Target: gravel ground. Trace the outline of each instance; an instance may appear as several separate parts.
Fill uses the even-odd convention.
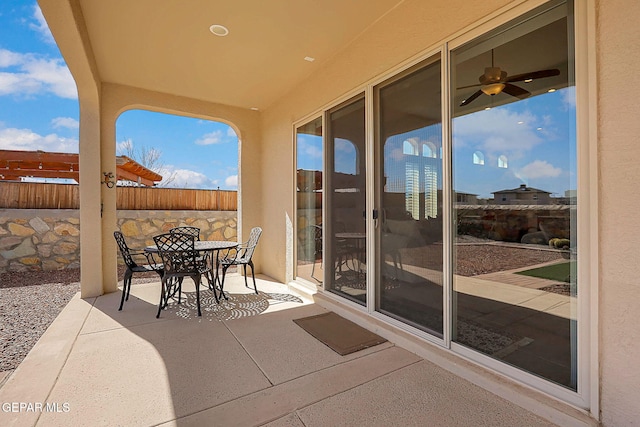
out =
[[[80,270],[69,270],[16,273],[0,273],[0,372],[15,369],[65,306],[79,290]],[[456,274],[472,276],[534,265],[561,258],[560,254],[550,251],[535,250],[483,244],[456,245],[456,253],[458,257]],[[433,248],[425,247],[422,255],[419,248],[410,249],[402,256],[422,256],[422,261],[431,260],[432,268],[442,268],[442,262],[433,256]],[[158,277],[154,272],[143,275],[135,274],[133,284],[158,281]],[[119,268],[119,278],[123,278],[124,266]]]
[[[464,276],[473,276],[533,266],[547,262],[562,259],[561,253],[555,251],[541,250],[493,245],[456,245],[454,252],[456,259],[456,274]]]

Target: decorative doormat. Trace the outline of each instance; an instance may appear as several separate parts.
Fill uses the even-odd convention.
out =
[[[332,312],[329,312],[318,315],[292,320],[307,332],[342,356],[386,342],[387,340]]]

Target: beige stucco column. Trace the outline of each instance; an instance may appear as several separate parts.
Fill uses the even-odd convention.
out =
[[[80,100],[80,145],[79,149],[80,181],[80,251],[81,273],[81,298],[97,296],[103,294],[102,260],[103,254],[102,239],[101,202],[101,185],[100,123],[100,109],[96,103]]]
[[[101,259],[102,263],[102,288],[105,293],[116,292],[118,283],[117,266],[118,249],[113,235],[117,222],[116,189],[115,185],[111,187],[103,183],[101,187],[101,206],[102,210],[100,220],[102,241],[101,243],[102,255]],[[115,124],[117,118],[102,107],[101,111],[100,154],[100,166],[101,178],[104,182],[104,173],[116,176],[116,147]]]
[[[101,209],[102,194],[101,171],[105,165],[101,164],[103,157],[101,147],[101,84],[79,3],[75,1],[39,0],[39,4],[50,28],[56,36],[56,41],[77,85],[80,114],[79,146],[80,206],[80,251],[81,273],[81,298],[97,296],[103,294],[103,258],[104,254]],[[68,25],[74,21],[78,25]]]

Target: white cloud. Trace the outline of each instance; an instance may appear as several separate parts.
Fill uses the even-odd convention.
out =
[[[0,68],[5,68],[17,65],[21,63],[23,55],[3,49],[0,49]]]
[[[159,185],[164,185],[168,179],[170,182],[166,184],[166,187],[179,188],[204,189],[213,189],[217,187],[217,181],[211,179],[201,173],[186,169],[178,169],[172,166],[167,166],[163,172],[163,182]]]
[[[233,128],[229,127],[228,126],[227,132],[227,136],[233,138],[237,138],[237,135]]]
[[[200,145],[210,145],[224,143],[222,131],[217,130],[217,131],[212,132],[204,135],[200,138],[195,141],[195,144]]]
[[[78,153],[78,140],[70,138],[61,137],[55,134],[44,135],[40,135],[28,129],[4,128],[0,130],[0,149],[11,150],[17,150],[32,151],[39,150],[51,152]]]
[[[337,138],[335,141],[334,150],[339,151],[347,153],[352,153],[356,151],[355,145],[352,142],[345,139]]]
[[[528,112],[522,113],[513,112],[503,108],[497,108],[464,116],[455,119],[454,130],[455,135],[467,141],[477,141],[476,147],[489,153],[504,153],[513,158],[520,158],[524,153],[529,151],[539,144],[543,142],[537,129],[542,119]],[[487,126],[488,122],[492,125]]]
[[[126,139],[126,140],[118,142],[116,142],[116,151],[117,155],[127,155],[127,153],[130,153],[133,148],[133,141],[130,139]]]
[[[562,172],[562,169],[555,167],[551,164],[546,161],[540,160],[536,160],[523,167],[518,171],[516,175],[525,181],[532,179],[545,178],[554,178],[560,176]]]
[[[77,88],[70,72],[62,59],[52,59],[29,53],[23,54],[0,49],[0,69],[11,69],[4,71],[0,71],[0,95],[21,95],[26,96],[50,93],[63,98],[77,99]]]
[[[315,158],[318,159],[322,159],[323,155],[322,149],[320,145],[316,144],[310,143],[304,139],[300,138],[302,139],[298,139],[298,150],[307,157]]]
[[[75,119],[68,117],[57,117],[52,120],[51,123],[54,128],[62,128],[75,129],[79,129],[79,122]]]
[[[571,86],[561,90],[563,104],[567,109],[571,110],[576,108],[576,95],[575,86]]]
[[[391,151],[390,158],[393,159],[395,161],[399,162],[403,160],[405,155],[404,156],[403,149],[401,148],[395,148]]]
[[[225,179],[225,186],[233,188],[238,186],[238,177],[237,175],[233,175],[228,177]]]
[[[36,22],[29,25],[31,29],[32,29],[39,33],[44,41],[50,44],[56,44],[56,43],[46,21],[40,8],[37,4],[34,6],[34,10],[33,17]]]

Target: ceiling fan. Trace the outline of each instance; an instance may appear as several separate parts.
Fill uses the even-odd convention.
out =
[[[461,87],[457,89],[462,89],[480,86],[478,90],[461,102],[460,106],[466,106],[477,98],[482,94],[493,96],[503,92],[512,96],[522,99],[529,97],[531,93],[524,89],[510,83],[522,81],[528,82],[536,79],[556,76],[560,74],[559,69],[553,69],[541,70],[510,76],[499,67],[494,67],[493,54],[492,49],[492,67],[485,67],[485,72],[479,78],[479,83],[472,85]]]

